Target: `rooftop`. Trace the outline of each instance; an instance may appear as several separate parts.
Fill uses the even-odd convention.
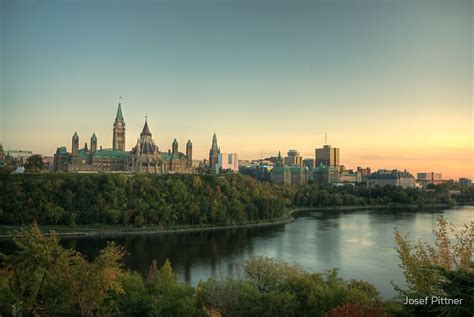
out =
[[[129,152],[113,150],[111,149],[106,149],[102,150],[98,150],[94,152],[93,157],[94,158],[115,158],[117,159],[122,158],[126,158],[130,157],[130,153]]]
[[[393,170],[389,170],[381,169],[373,173],[368,176],[368,179],[386,179],[405,178],[414,178],[414,176],[410,173],[405,171]]]

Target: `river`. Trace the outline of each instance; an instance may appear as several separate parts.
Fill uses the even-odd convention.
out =
[[[364,280],[374,284],[386,299],[396,295],[391,282],[403,286],[404,281],[394,243],[394,231],[397,227],[403,234],[410,233],[410,240],[415,241],[420,240],[433,242],[432,230],[436,228],[436,218],[442,214],[452,223],[458,226],[470,223],[474,218],[474,205],[447,209],[416,210],[412,209],[339,211],[309,211],[301,213],[290,223],[266,227],[238,228],[213,231],[178,233],[154,235],[131,235],[108,237],[88,237],[62,238],[63,246],[77,249],[89,259],[97,255],[110,239],[124,246],[129,254],[124,259],[124,264],[129,268],[146,275],[150,264],[155,258],[160,266],[168,258],[181,279],[195,286],[200,280],[215,277],[238,276],[242,274],[242,262],[254,255],[277,258],[292,263],[296,263],[308,270],[316,272],[338,267],[343,278]],[[0,251],[12,250],[11,241],[4,240],[0,242]]]

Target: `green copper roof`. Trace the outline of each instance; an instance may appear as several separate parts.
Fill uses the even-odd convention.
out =
[[[166,161],[175,160],[179,160],[186,159],[186,155],[181,152],[176,153],[178,154],[166,153],[168,152],[162,152],[161,155],[162,160]]]
[[[306,170],[306,168],[296,166],[293,166],[289,167],[290,172],[293,173],[304,173]]]
[[[368,176],[368,179],[387,179],[408,178],[414,178],[414,177],[411,173],[404,171],[406,172],[395,170],[387,170],[381,169],[376,172]]]
[[[116,116],[116,120],[118,119],[123,120],[123,116],[122,111],[121,104],[119,101],[119,103]]]
[[[92,139],[97,139],[96,135],[95,134],[94,132],[91,138]]]
[[[109,158],[122,159],[126,159],[130,157],[130,153],[128,152],[113,150],[109,149],[105,149],[103,150],[98,150],[94,152],[93,157],[94,158]]]
[[[290,172],[289,168],[286,166],[277,166],[275,167],[271,170],[272,175],[273,174],[281,174],[285,173]]]
[[[79,159],[83,160],[87,160],[89,157],[89,153],[88,151],[84,149],[80,149],[78,153],[78,155]]]
[[[63,147],[59,147],[57,150],[58,155],[59,154],[64,154],[62,155],[68,154],[67,150],[65,146],[61,146]]]

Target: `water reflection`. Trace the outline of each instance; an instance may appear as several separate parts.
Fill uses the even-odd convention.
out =
[[[241,264],[254,255],[273,257],[296,263],[311,271],[322,271],[335,267],[340,268],[343,277],[366,280],[376,285],[386,298],[395,294],[390,281],[403,286],[403,277],[401,273],[393,239],[395,227],[404,233],[410,232],[410,239],[432,241],[432,231],[436,226],[436,217],[444,213],[450,222],[459,225],[470,222],[473,217],[474,207],[463,207],[447,210],[371,210],[349,211],[317,211],[300,214],[293,223],[271,227],[234,229],[189,233],[153,235],[133,235],[114,237],[87,237],[62,239],[61,243],[66,247],[76,249],[90,259],[98,255],[110,239],[124,246],[128,253],[123,262],[129,268],[146,275],[153,258],[161,266],[168,257],[182,280],[195,285],[201,280],[210,277],[239,276],[242,272]],[[0,241],[0,252],[11,252],[11,241]]]

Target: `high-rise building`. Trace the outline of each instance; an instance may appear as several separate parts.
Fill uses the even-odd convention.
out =
[[[222,171],[230,170],[234,172],[238,172],[239,167],[238,164],[238,154],[234,153],[219,153],[217,163],[215,169],[215,173],[218,174]]]
[[[315,159],[316,167],[322,164],[322,165],[329,166],[339,166],[340,164],[340,153],[339,148],[334,148],[330,145],[324,145],[323,148],[319,148],[315,149]]]
[[[284,164],[290,166],[296,166],[301,167],[302,165],[302,158],[297,150],[293,149],[291,150],[289,150],[287,154],[288,155],[284,160]]]
[[[118,151],[125,151],[125,124],[122,112],[121,104],[119,101],[116,117],[113,126],[113,150]]]
[[[213,135],[212,143],[209,154],[209,170],[212,174],[213,173],[216,171],[216,167],[218,160],[218,154],[220,153],[220,149],[217,144],[217,137],[215,133]]]

